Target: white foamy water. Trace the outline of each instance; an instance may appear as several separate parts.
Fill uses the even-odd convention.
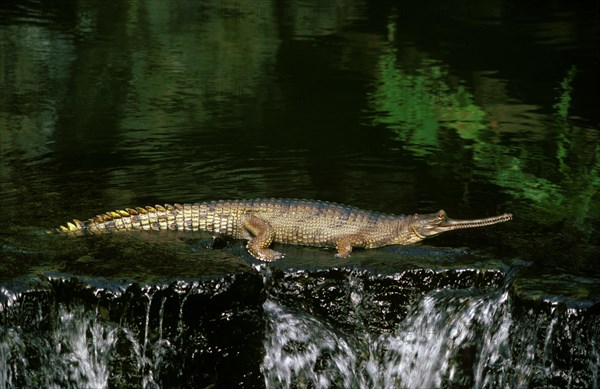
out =
[[[267,300],[264,305],[267,318],[267,337],[265,341],[265,356],[261,367],[267,388],[293,388],[299,385],[318,388],[434,388],[460,385],[473,388],[526,387],[537,378],[550,378],[554,368],[547,365],[550,340],[553,336],[556,319],[548,321],[546,317],[532,317],[531,325],[515,325],[507,290],[484,292],[468,290],[442,290],[426,294],[419,303],[393,331],[377,334],[361,330],[340,330],[304,311],[289,309],[272,300]],[[546,340],[542,348],[536,346],[540,333]],[[597,360],[590,368],[597,372]]]
[[[82,305],[69,306],[59,303],[55,317],[45,316],[40,312],[33,323],[33,328],[26,331],[20,326],[0,328],[0,389],[21,387],[26,388],[63,388],[93,389],[110,387],[110,378],[115,379],[115,364],[129,363],[136,373],[136,377],[121,377],[116,379],[128,381],[132,379],[139,382],[142,389],[160,388],[158,373],[164,357],[172,347],[168,340],[160,338],[150,343],[148,339],[148,313],[146,317],[143,335],[141,339],[126,325],[120,324],[104,319],[99,311],[86,310]]]
[[[117,326],[113,323],[106,323],[97,319],[95,313],[85,310],[80,306],[69,308],[61,304],[58,309],[54,331],[33,336],[23,333],[20,327],[10,328],[0,333],[0,388],[25,387],[65,388],[104,388],[108,386],[110,371],[109,367],[116,340]],[[39,320],[51,320],[48,316]]]
[[[348,296],[357,308],[347,316],[355,325],[332,324],[329,319],[267,299],[263,306],[266,325],[263,342],[264,356],[260,367],[266,388],[429,388],[450,387],[491,388],[541,387],[560,378],[572,388],[586,387],[597,388],[600,355],[597,344],[588,335],[597,322],[585,320],[579,311],[536,312],[513,306],[508,290],[444,289],[426,293],[390,331],[379,332],[364,324],[365,317],[378,314],[360,309],[363,286],[355,281]],[[141,314],[138,324],[112,321],[99,309],[86,309],[80,305],[57,304],[53,313],[33,307],[22,321],[18,306],[7,307],[4,314],[16,324],[0,326],[0,388],[104,388],[125,383],[145,388],[163,388],[161,373],[185,347],[181,338],[184,328],[181,307],[175,323],[168,325],[176,331],[167,337],[167,324],[163,322],[166,300],[157,296],[158,320],[153,321],[148,311]],[[185,375],[181,369],[173,372],[182,379]],[[146,310],[150,309],[152,297],[148,297]]]

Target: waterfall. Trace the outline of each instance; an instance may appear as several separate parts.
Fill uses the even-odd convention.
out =
[[[564,386],[574,388],[598,388],[600,321],[596,311],[565,307],[557,304],[528,303],[515,297],[510,285],[494,286],[436,287],[403,300],[407,306],[391,315],[390,306],[372,298],[373,276],[350,271],[343,277],[333,273],[320,273],[314,278],[338,299],[306,292],[297,280],[308,280],[308,273],[300,273],[297,279],[272,278],[269,274],[234,275],[218,280],[176,281],[169,285],[142,286],[133,283],[112,296],[87,284],[86,298],[73,282],[52,283],[45,289],[11,291],[5,287],[0,292],[0,388],[174,388],[217,386],[284,388],[439,388],[448,387],[491,388]],[[293,300],[276,288],[304,291]],[[395,285],[408,285],[400,276],[385,279]],[[335,318],[319,308],[326,303],[337,312]],[[396,295],[389,301],[399,301]]]
[[[43,325],[43,320],[55,320],[55,326],[51,332],[41,332],[42,336],[33,337],[23,332],[18,326],[0,330],[0,388],[26,387],[63,388],[100,388],[108,386],[111,357],[113,355],[118,327],[113,323],[107,323],[97,319],[96,313],[84,310],[82,306],[68,307],[61,304],[58,308],[58,314],[56,318],[40,317],[39,325]]]
[[[378,333],[366,331],[347,331],[334,327],[327,322],[327,318],[320,318],[306,311],[289,309],[272,300],[267,300],[264,305],[267,321],[267,335],[264,343],[266,352],[261,367],[267,388],[294,388],[300,383],[309,387],[322,388],[342,387],[347,388],[425,388],[458,387],[481,388],[535,387],[544,382],[550,382],[558,373],[552,364],[551,343],[556,337],[558,311],[550,316],[530,314],[530,321],[514,319],[512,303],[507,288],[488,291],[441,289],[426,294],[395,329]],[[586,349],[589,356],[588,365],[592,376],[591,387],[597,388],[598,350],[596,344],[588,344]],[[568,338],[582,340],[582,334],[575,328],[562,328]],[[537,347],[540,336],[544,339],[542,347]]]
[[[497,377],[498,371],[505,372],[503,364],[509,357],[509,334],[512,322],[508,307],[508,292],[477,293],[459,290],[443,290],[427,294],[400,324],[392,331],[377,333],[366,331],[343,331],[328,324],[325,318],[319,318],[305,312],[290,310],[271,300],[266,301],[264,305],[268,326],[262,370],[267,387],[294,387],[299,382],[305,382],[317,388],[341,387],[352,388],[400,387],[407,388],[441,387],[450,384],[484,387],[499,383],[507,377]]]

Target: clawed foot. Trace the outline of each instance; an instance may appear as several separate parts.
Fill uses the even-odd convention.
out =
[[[250,254],[257,259],[262,261],[269,262],[284,258],[284,254],[268,248],[254,249],[249,245],[246,246]]]
[[[256,257],[258,259],[267,262],[271,262],[280,259],[284,258],[285,254],[269,249],[265,249],[260,251]]]

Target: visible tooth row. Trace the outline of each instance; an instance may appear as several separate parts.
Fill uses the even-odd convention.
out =
[[[451,229],[459,229],[467,227],[482,227],[500,223],[512,220],[512,214],[504,214],[499,216],[471,223],[467,225],[462,225],[458,224],[454,226],[451,226]]]

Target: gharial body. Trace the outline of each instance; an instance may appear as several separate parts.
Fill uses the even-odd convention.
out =
[[[265,261],[271,261],[282,258],[283,254],[269,248],[272,242],[321,247],[336,247],[338,257],[348,257],[354,247],[374,248],[390,245],[408,245],[446,231],[486,226],[512,220],[512,214],[469,220],[455,220],[448,218],[443,210],[432,214],[397,215],[378,213],[340,204],[323,201],[290,199],[256,199],[252,200],[222,200],[191,204],[160,205],[125,209],[105,213],[85,221],[74,220],[59,228],[60,232],[78,235],[126,230],[159,230],[208,231],[248,241],[246,248],[253,257]]]

